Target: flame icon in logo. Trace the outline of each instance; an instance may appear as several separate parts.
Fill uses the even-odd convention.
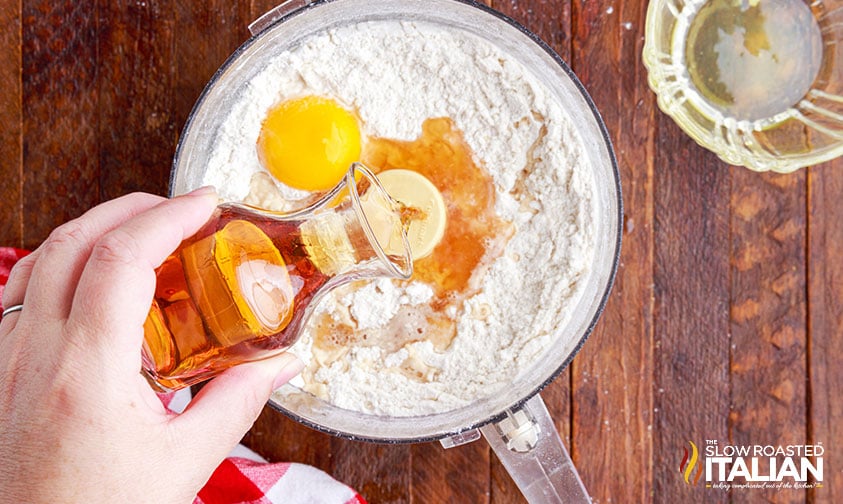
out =
[[[683,475],[685,483],[691,485],[696,485],[701,477],[702,471],[702,464],[697,465],[699,458],[699,452],[697,446],[692,441],[688,441],[691,448],[691,453],[686,446],[684,449],[684,455],[679,467],[679,472]],[[697,468],[696,474],[691,482],[691,476],[695,467]]]

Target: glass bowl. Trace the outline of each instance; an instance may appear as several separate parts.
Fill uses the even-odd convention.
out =
[[[821,0],[805,3],[799,0],[652,0],[648,6],[643,56],[650,86],[657,96],[659,107],[699,144],[715,153],[725,162],[759,171],[791,172],[799,168],[827,161],[843,154],[843,66],[837,44],[843,39],[843,12],[838,8],[842,2]],[[747,84],[741,92],[749,106],[742,108],[736,105],[740,98],[735,90],[740,86],[729,79],[752,80],[753,89]],[[709,51],[709,62],[718,60],[720,73],[700,63]],[[731,67],[722,61],[729,54],[735,57]],[[734,101],[723,107],[723,96]],[[733,96],[723,91],[729,85]]]

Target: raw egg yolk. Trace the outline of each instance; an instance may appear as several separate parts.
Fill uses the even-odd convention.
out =
[[[310,191],[328,190],[334,187],[343,177],[352,163],[358,160],[361,152],[361,134],[356,118],[332,99],[315,96],[307,96],[286,101],[271,109],[263,122],[257,146],[258,156],[263,166],[281,182],[293,188]]]

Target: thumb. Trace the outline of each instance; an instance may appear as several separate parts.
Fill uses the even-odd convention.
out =
[[[270,359],[238,365],[227,370],[205,385],[182,414],[172,420],[173,427],[183,441],[193,465],[207,465],[209,475],[242,438],[257,418],[272,392],[298,374],[304,367],[304,363],[292,353],[285,353]]]

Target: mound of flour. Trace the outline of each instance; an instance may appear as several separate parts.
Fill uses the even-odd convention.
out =
[[[489,268],[471,280],[482,289],[449,314],[456,321],[457,335],[445,350],[428,341],[417,341],[398,347],[352,345],[341,357],[323,366],[313,352],[313,327],[309,327],[292,350],[310,363],[296,385],[342,408],[383,415],[402,416],[441,412],[463,406],[509,385],[520,372],[541,358],[568,319],[583,287],[594,252],[595,230],[591,172],[574,126],[564,112],[534,77],[506,54],[469,34],[444,30],[421,23],[379,21],[335,29],[313,37],[279,56],[250,82],[217,133],[204,183],[215,185],[226,200],[250,200],[271,207],[284,207],[283,201],[302,197],[296,190],[278,186],[265,176],[253,184],[253,175],[262,172],[255,147],[263,118],[270,107],[283,100],[309,94],[330,96],[359,115],[364,135],[409,140],[419,137],[424,119],[449,116],[463,133],[478,163],[492,176],[496,190],[496,212],[516,229],[501,255],[489,258]],[[398,308],[427,303],[433,295],[430,287],[415,281],[404,287],[387,279],[336,291],[322,301],[318,309],[364,329],[394,327]]]

